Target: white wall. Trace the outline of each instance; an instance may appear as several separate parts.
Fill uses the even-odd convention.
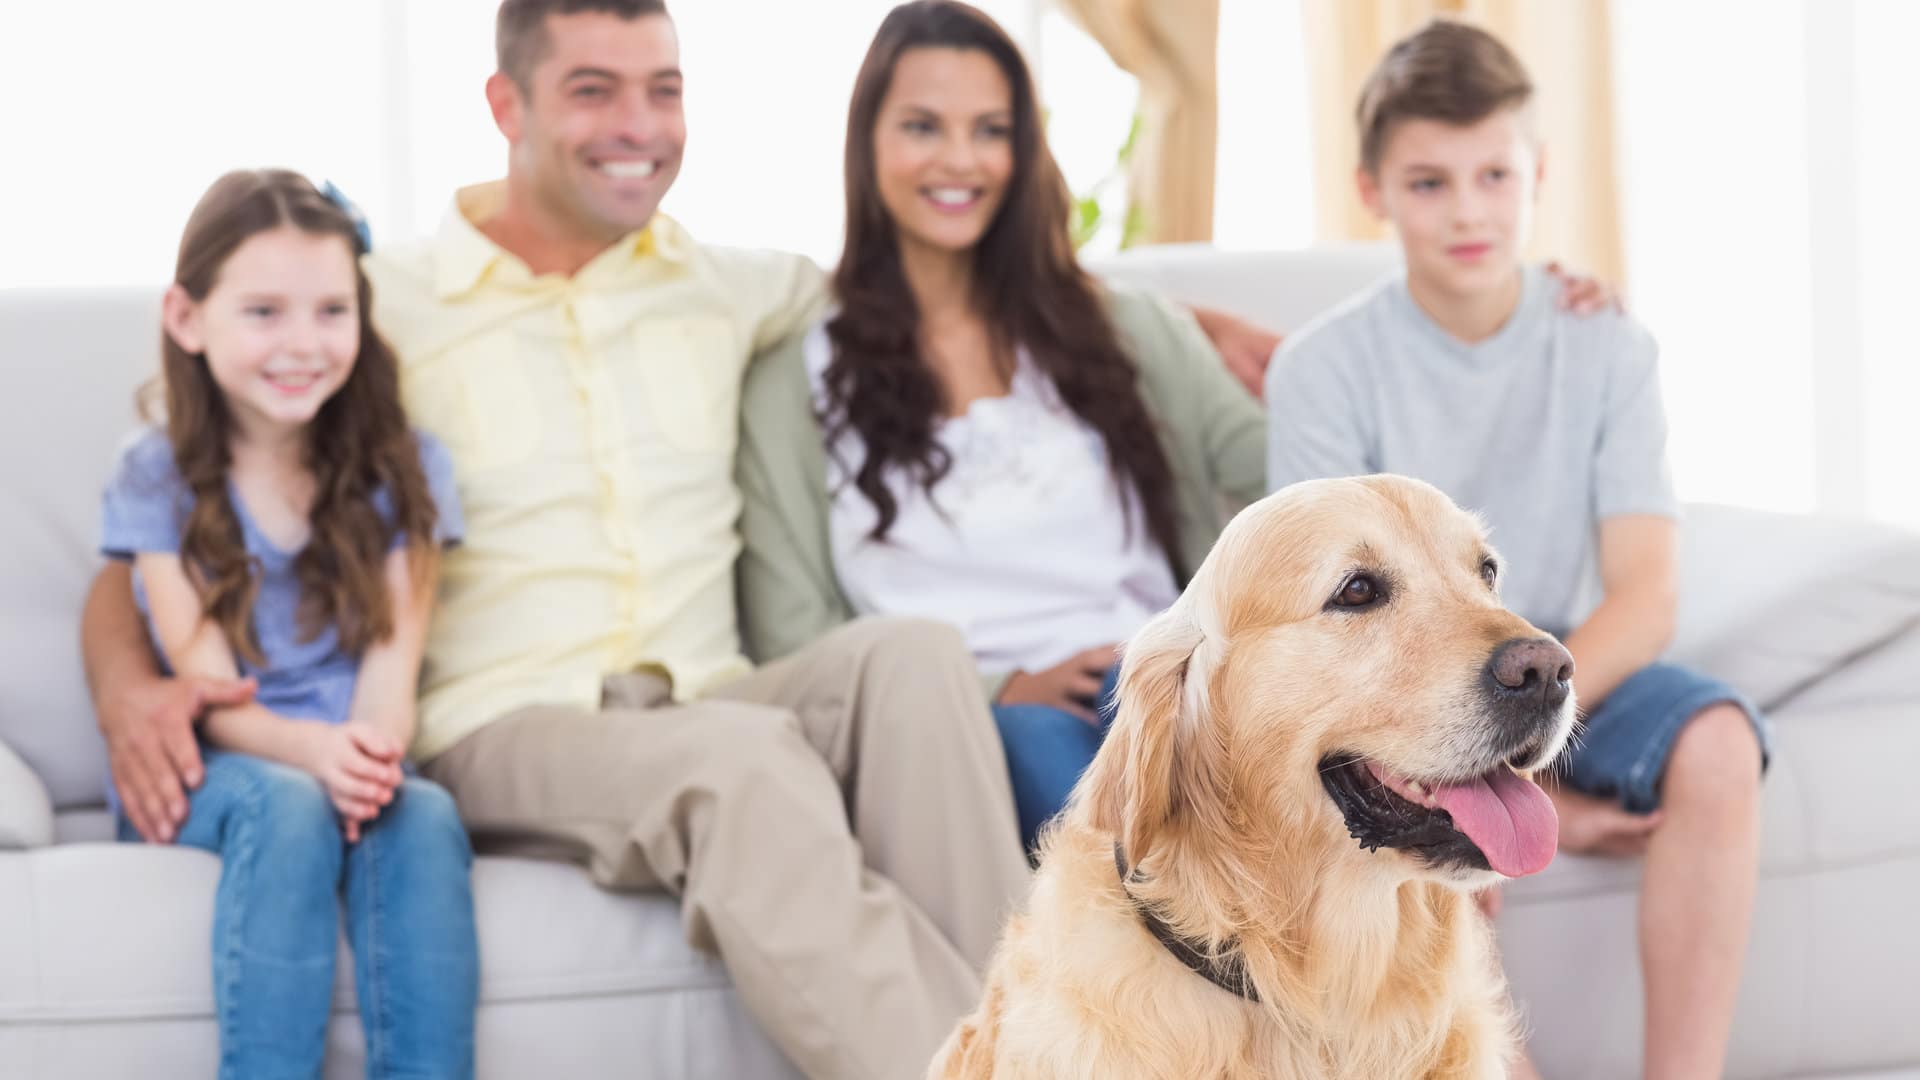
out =
[[[1902,0],[1614,0],[1630,306],[1661,338],[1677,480],[1685,496],[1784,509],[1831,508],[1920,525],[1920,351],[1908,326],[1920,289],[1919,127],[1910,114],[1920,99],[1920,4]],[[455,187],[499,174],[503,153],[480,90],[492,66],[492,4],[483,0],[98,0],[0,6],[0,98],[9,104],[0,198],[9,215],[0,254],[0,287],[163,282],[184,217],[207,182],[227,168],[275,163],[336,181],[367,210],[379,242],[432,229]],[[705,240],[793,249],[830,264],[840,244],[843,115],[856,68],[890,0],[679,0],[690,136],[686,166],[665,207]],[[1298,0],[1223,0],[1216,242],[1230,248],[1299,247],[1311,241],[1310,147]],[[1040,68],[1052,142],[1074,189],[1086,190],[1108,171],[1132,116],[1132,82],[1045,0],[985,0]]]

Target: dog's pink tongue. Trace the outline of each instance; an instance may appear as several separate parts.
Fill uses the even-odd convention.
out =
[[[1494,871],[1512,878],[1539,872],[1548,865],[1557,848],[1557,815],[1546,793],[1534,782],[1501,767],[1486,777],[1463,784],[1441,786],[1430,789],[1434,803],[1452,816],[1455,826],[1480,848]]]

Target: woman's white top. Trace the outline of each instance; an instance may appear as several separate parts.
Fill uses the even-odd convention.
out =
[[[1150,536],[1131,489],[1123,496],[1110,471],[1102,438],[1067,407],[1051,382],[1021,350],[1008,395],[976,400],[962,416],[935,419],[934,440],[951,455],[951,468],[930,493],[901,467],[891,467],[885,479],[899,513],[883,542],[870,538],[878,513],[852,480],[865,457],[864,440],[850,428],[827,448],[830,547],[838,579],[855,613],[931,617],[959,627],[983,671],[1044,670],[1085,649],[1123,642],[1179,594],[1168,558]],[[824,325],[818,325],[805,341],[806,364],[818,412],[828,408],[823,376],[833,356]]]

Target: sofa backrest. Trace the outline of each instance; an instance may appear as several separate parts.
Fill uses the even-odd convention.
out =
[[[8,669],[0,678],[0,738],[37,771],[60,808],[97,804],[104,798],[104,751],[85,689],[78,648],[79,619],[86,588],[100,563],[96,551],[100,489],[120,443],[138,424],[132,393],[157,370],[159,288],[0,290],[0,358],[4,356],[10,387],[0,398],[0,508],[0,640]],[[1141,249],[1093,261],[1096,272],[1187,301],[1199,300],[1287,331],[1391,269],[1397,259],[1390,245],[1305,252],[1224,253],[1195,244]]]
[[[1174,300],[1224,310],[1284,334],[1299,330],[1318,315],[1396,270],[1401,263],[1397,245],[1386,243],[1341,245],[1299,250],[1253,251],[1225,251],[1203,244],[1162,245],[1138,248],[1090,260],[1088,267],[1102,276],[1158,292]]]
[[[86,694],[78,650],[78,624],[84,593],[100,561],[95,553],[99,491],[120,443],[136,425],[132,391],[158,368],[158,287],[152,290],[0,290],[0,354],[11,384],[0,405],[0,553],[0,658],[0,740],[15,749],[39,775],[61,809],[98,804],[104,797],[104,754]],[[1850,657],[1914,629],[1920,614],[1920,543],[1909,533],[1856,522],[1692,506],[1682,532],[1680,625],[1675,654],[1735,680],[1762,698],[1779,699]],[[1223,252],[1200,246],[1149,247],[1091,261],[1089,268],[1104,276],[1229,311],[1287,333],[1396,268],[1398,256],[1392,246],[1374,245],[1292,252]]]
[[[158,370],[160,288],[149,290],[0,290],[0,352],[9,386],[0,397],[0,623],[0,739],[16,750],[45,782],[57,807],[97,804],[104,798],[104,753],[85,689],[78,648],[79,617],[86,588],[100,562],[96,553],[100,489],[118,447],[137,423],[132,394],[142,380]]]

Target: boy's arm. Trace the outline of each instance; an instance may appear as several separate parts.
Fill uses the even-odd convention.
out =
[[[1575,658],[1574,689],[1582,708],[1589,712],[1628,677],[1659,658],[1672,638],[1677,610],[1677,526],[1672,518],[1648,514],[1632,514],[1603,519],[1599,534],[1599,559],[1604,595],[1599,607],[1563,642]]]
[[[1672,638],[1677,610],[1677,519],[1679,511],[1666,460],[1667,428],[1658,375],[1658,344],[1631,318],[1603,319],[1593,325],[1612,332],[1594,337],[1592,346],[1609,365],[1604,418],[1593,466],[1595,514],[1599,521],[1598,557],[1603,589],[1602,603],[1564,642],[1576,659],[1575,688],[1582,708],[1592,710],[1629,675],[1657,659]]]
[[[232,680],[238,677],[237,663],[220,627],[204,614],[198,594],[177,555],[144,552],[136,555],[136,564],[146,589],[154,632],[159,648],[173,670],[182,676]],[[213,709],[201,727],[208,741],[223,748],[262,757],[311,771],[318,725],[283,718],[257,703]]]
[[[393,632],[389,638],[368,648],[361,659],[348,721],[374,728],[388,735],[402,750],[411,742],[416,730],[418,678],[432,609],[438,557],[437,550],[418,551],[405,544],[389,552],[383,569],[393,614]]]
[[[1378,470],[1369,462],[1369,445],[1364,419],[1365,402],[1350,381],[1351,367],[1360,354],[1319,340],[1324,331],[1298,336],[1279,350],[1267,372],[1265,401],[1269,418],[1267,487],[1270,492],[1303,480],[1368,474]]]

